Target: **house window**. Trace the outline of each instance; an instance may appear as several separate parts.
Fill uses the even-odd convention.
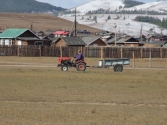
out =
[[[22,41],[20,40],[16,41],[18,42],[18,45],[22,45]]]

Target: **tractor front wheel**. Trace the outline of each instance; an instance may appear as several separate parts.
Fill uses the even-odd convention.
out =
[[[61,70],[64,71],[68,71],[68,66],[65,66],[65,65],[61,67]]]
[[[83,63],[78,63],[76,66],[77,70],[80,71],[85,71],[86,69],[86,65]]]

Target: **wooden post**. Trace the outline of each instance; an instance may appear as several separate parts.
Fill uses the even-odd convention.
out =
[[[19,44],[17,49],[18,53],[18,57],[20,57],[20,53]]]
[[[85,46],[83,49],[83,55],[85,58]]]
[[[62,46],[60,46],[60,57],[62,57]]]
[[[151,67],[151,52],[149,52],[149,67]]]
[[[162,48],[160,48],[160,58],[162,58]]]
[[[81,45],[80,51],[81,49],[81,53],[83,53],[83,50]]]
[[[133,69],[135,66],[135,58],[134,49],[133,52]]]
[[[101,45],[101,60],[103,60],[103,47]]]
[[[141,55],[141,59],[143,60],[143,51],[141,47],[140,51]]]
[[[166,69],[167,67],[167,51],[166,53]]]
[[[41,59],[41,45],[39,45],[39,56]]]
[[[122,48],[120,49],[121,53],[121,59],[123,56]]]

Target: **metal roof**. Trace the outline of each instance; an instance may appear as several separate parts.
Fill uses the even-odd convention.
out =
[[[167,48],[167,42],[163,47]]]
[[[15,38],[19,36],[24,33],[24,32],[28,30],[29,29],[19,29],[15,28],[11,28],[6,30],[0,34],[0,38]]]
[[[115,43],[115,37],[114,37],[106,42],[109,44],[112,43]],[[116,43],[119,43],[117,42],[123,38],[121,37],[116,37]]]
[[[0,38],[17,38],[18,37],[27,31],[31,32],[35,37],[40,38],[35,34],[31,31],[31,30],[23,28],[24,29],[16,28],[10,28],[6,30],[0,34]]]
[[[63,35],[68,35],[70,33],[66,31],[57,31],[55,32],[54,33],[54,34]]]
[[[88,45],[94,42],[98,39],[99,39],[101,38],[94,36],[96,37],[83,37],[82,40]]]
[[[140,42],[136,39],[132,37],[117,37],[116,39],[116,43],[135,43],[138,42],[136,43]],[[115,43],[115,37],[107,41],[108,44],[113,43]],[[137,41],[131,42],[127,41],[131,39],[135,39]]]
[[[79,37],[61,37],[61,39],[63,39],[67,44],[68,45],[86,45],[86,43]]]
[[[155,44],[161,47],[167,43],[167,41],[154,41],[149,44]]]

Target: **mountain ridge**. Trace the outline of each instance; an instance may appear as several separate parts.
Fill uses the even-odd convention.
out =
[[[57,7],[47,3],[39,2],[35,0],[0,0],[0,12],[10,12],[25,13],[53,13],[58,12],[66,10],[65,9],[61,7]]]

